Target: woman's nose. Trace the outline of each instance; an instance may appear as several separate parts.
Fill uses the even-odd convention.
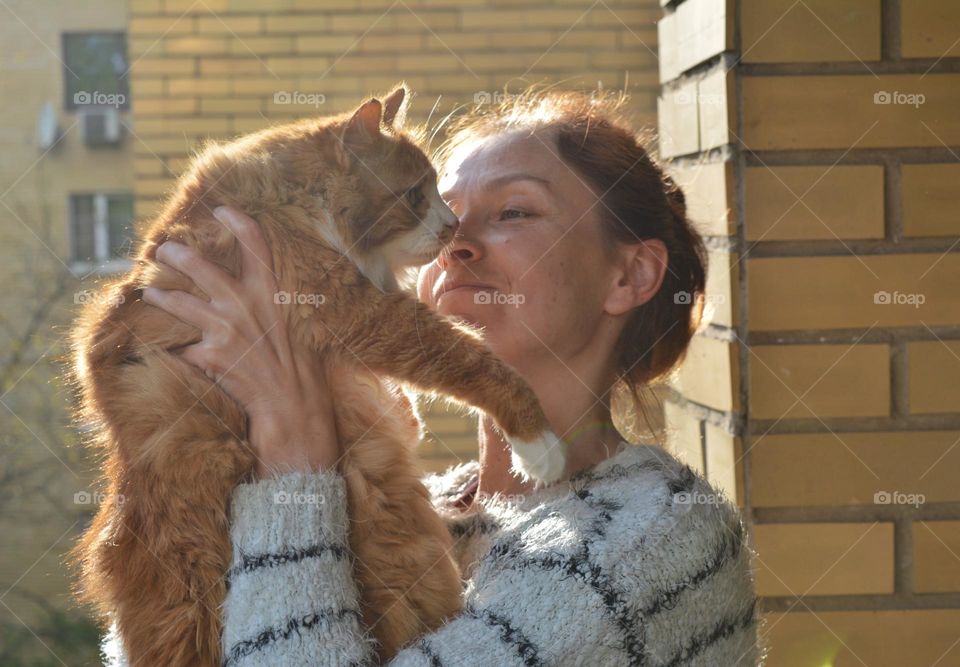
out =
[[[464,263],[476,260],[481,254],[480,246],[474,241],[466,236],[463,229],[463,222],[461,218],[456,227],[454,237],[450,243],[444,247],[437,259],[439,266],[444,269],[448,268],[451,263],[455,260]]]

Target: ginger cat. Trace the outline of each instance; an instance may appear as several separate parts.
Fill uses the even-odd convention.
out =
[[[409,96],[402,84],[381,101],[371,98],[351,114],[295,122],[204,149],[180,181],[169,202],[145,232],[132,271],[104,288],[103,297],[86,306],[73,329],[74,373],[81,392],[81,419],[95,426],[95,444],[103,450],[107,498],[73,552],[81,577],[80,596],[117,624],[131,665],[214,666],[222,661],[220,612],[231,555],[228,500],[234,486],[251,478],[254,458],[246,439],[246,417],[239,405],[201,372],[178,357],[174,351],[201,339],[200,331],[138,298],[146,285],[204,295],[185,275],[155,260],[156,247],[169,238],[191,246],[237,277],[241,255],[235,238],[210,213],[218,205],[231,205],[256,218],[272,253],[280,294],[314,296],[276,299],[293,337],[322,355],[335,402],[336,422],[344,455],[338,466],[347,483],[351,549],[362,600],[363,620],[377,641],[382,660],[458,611],[462,582],[450,553],[451,538],[431,504],[413,453],[421,433],[419,422],[398,383],[452,398],[491,414],[514,448],[514,466],[525,475],[544,482],[557,480],[565,467],[566,445],[551,432],[533,391],[466,327],[439,316],[397,286],[396,272],[431,261],[452,238],[457,220],[437,193],[435,169],[401,126]]]

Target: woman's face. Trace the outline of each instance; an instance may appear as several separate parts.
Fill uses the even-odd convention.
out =
[[[561,157],[552,137],[523,132],[493,137],[455,153],[446,165],[438,189],[460,221],[456,237],[446,251],[432,263],[421,268],[417,283],[419,299],[441,314],[453,316],[483,329],[485,339],[496,353],[519,369],[544,357],[552,363],[573,358],[594,341],[602,327],[609,327],[608,298],[617,278],[616,264],[602,236],[598,196]]]

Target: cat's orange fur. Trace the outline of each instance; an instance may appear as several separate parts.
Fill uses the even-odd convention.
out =
[[[74,329],[75,373],[82,395],[81,419],[95,426],[97,445],[103,449],[107,498],[73,553],[81,571],[81,595],[105,617],[116,621],[131,665],[219,665],[221,658],[219,608],[225,597],[225,576],[231,556],[228,498],[236,484],[250,479],[254,458],[248,443],[245,413],[228,395],[174,352],[200,339],[200,331],[139,299],[145,285],[203,295],[185,275],[155,260],[156,247],[169,238],[185,243],[235,276],[241,263],[236,239],[210,212],[219,205],[231,205],[255,217],[271,250],[279,289],[292,295],[323,295],[323,302],[278,304],[296,341],[322,354],[335,402],[336,423],[344,453],[338,469],[347,482],[351,545],[364,616],[384,659],[458,610],[462,583],[450,554],[451,538],[431,505],[412,451],[420,435],[420,425],[399,385],[379,376],[452,397],[490,413],[512,442],[535,442],[549,431],[543,412],[530,388],[467,329],[439,316],[395,286],[394,271],[430,261],[451,238],[456,220],[437,195],[436,175],[427,158],[398,126],[409,96],[401,85],[381,102],[372,98],[351,114],[296,122],[205,149],[179,183],[172,198],[146,231],[132,271],[110,285],[81,314]]]

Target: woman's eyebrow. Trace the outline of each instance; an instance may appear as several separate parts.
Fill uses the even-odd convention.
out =
[[[533,174],[521,172],[516,172],[497,177],[486,182],[485,188],[494,188],[501,187],[512,182],[520,180],[526,180],[538,183],[550,191],[551,185],[550,181],[542,177]]]

